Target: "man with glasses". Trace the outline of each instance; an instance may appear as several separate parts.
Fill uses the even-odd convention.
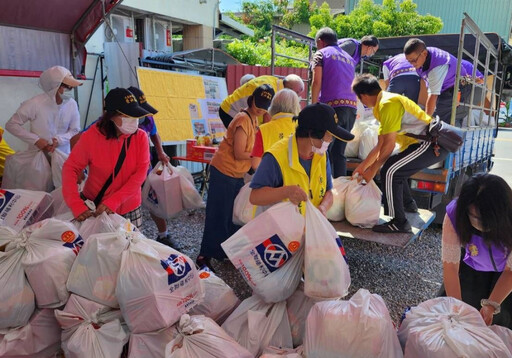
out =
[[[456,77],[457,59],[449,53],[436,47],[427,47],[423,41],[417,38],[413,38],[408,40],[404,47],[404,53],[407,60],[415,68],[417,72],[425,81],[428,87],[428,95],[425,110],[429,116],[437,116],[446,123],[450,123],[453,97],[453,93]],[[461,120],[467,113],[466,107],[459,107],[455,118]],[[462,95],[466,94],[467,90],[464,86],[460,86]],[[465,69],[461,66],[461,75],[466,75]]]
[[[379,41],[375,36],[371,35],[366,35],[361,38],[361,40],[357,40],[352,38],[344,38],[337,41],[338,46],[350,55],[354,60],[356,65],[360,63],[361,59],[365,59],[369,58],[374,55],[377,51],[379,47]]]
[[[312,73],[312,103],[321,102],[333,107],[339,120],[338,125],[350,133],[356,119],[357,98],[350,87],[355,75],[355,69],[356,63],[354,59],[337,45],[337,35],[331,28],[325,27],[318,31],[315,38],[318,51],[314,55],[311,65]],[[329,149],[329,156],[332,167],[332,174],[334,178],[346,175],[346,158],[344,154],[346,146],[346,142],[335,138]]]
[[[8,121],[5,126],[6,130],[28,144],[45,152],[52,152],[57,148],[65,153],[70,153],[70,139],[80,131],[80,116],[76,102],[71,96],[71,90],[83,84],[72,76],[69,70],[61,66],[54,66],[44,71],[40,76],[39,85],[45,93],[40,94],[22,103],[15,113]],[[26,130],[23,126],[26,122],[30,122],[30,130]]]

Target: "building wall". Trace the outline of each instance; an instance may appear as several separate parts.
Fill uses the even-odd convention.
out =
[[[159,14],[176,19],[178,19],[182,22],[193,24],[201,24],[211,27],[214,21],[218,26],[218,17],[213,15],[218,11],[218,6],[219,0],[142,0],[125,0],[121,3],[123,7],[130,7],[152,13]]]
[[[503,38],[508,40],[510,36],[512,17],[512,1],[508,0],[495,0],[491,1],[473,0],[413,0],[418,5],[417,12],[423,15],[429,14],[440,17],[443,21],[444,25],[440,33],[459,33],[463,16],[463,12],[466,12],[476,23],[483,32],[496,32]],[[359,0],[346,0],[346,10],[348,14],[353,9]],[[382,0],[374,0],[375,3],[382,4]]]

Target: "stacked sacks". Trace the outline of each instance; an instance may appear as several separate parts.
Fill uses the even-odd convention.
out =
[[[205,296],[202,302],[198,305],[192,308],[189,313],[191,315],[203,315],[213,320],[218,324],[222,324],[226,319],[240,303],[232,288],[228,286],[225,282],[209,270],[204,268],[199,271],[199,275]]]
[[[145,333],[131,334],[129,345],[128,358],[164,358],[167,344],[173,340],[177,334],[176,326],[171,326],[152,332]]]
[[[128,339],[128,335],[127,328],[121,325],[122,318],[120,310],[113,310],[109,307],[88,300],[76,295],[71,295],[63,311],[55,310],[55,315],[62,329],[62,348],[66,358],[86,358],[90,357],[101,358],[120,357],[124,346]]]
[[[512,330],[502,326],[497,325],[493,325],[489,327],[489,328],[500,337],[509,350],[512,355]]]
[[[289,202],[283,202],[275,205],[258,216],[243,227],[221,245],[228,257],[252,289],[254,293],[258,295],[266,302],[279,302],[287,299],[296,289],[301,279],[303,259],[303,248],[304,218],[298,211],[296,206]]]
[[[287,311],[292,337],[294,347],[302,346],[305,333],[305,329],[307,317],[311,309],[317,301],[305,295],[303,283],[301,283],[295,293],[287,299]]]
[[[57,307],[65,304],[69,296],[65,284],[74,261],[82,245],[83,241],[75,227],[71,224],[54,219],[47,219],[30,226],[18,233],[7,227],[0,227],[0,247],[4,248],[0,259],[0,283],[4,288],[1,294],[2,298],[0,328],[12,327],[26,324],[34,308],[33,295],[39,308]],[[30,285],[29,287],[25,278],[25,274]]]
[[[264,349],[263,354],[259,357],[262,358],[302,358],[303,356],[303,347],[301,346],[294,349],[284,349],[276,347],[268,347]]]
[[[67,287],[69,291],[93,301],[114,308],[120,308],[115,293],[115,288],[120,267],[122,253],[129,247],[129,234],[135,228],[125,219],[116,214],[111,215],[103,214],[95,218],[90,218],[83,222],[79,230],[89,237],[73,265],[67,283]],[[90,235],[90,233],[104,232],[104,233]]]
[[[190,258],[171,248],[151,240],[146,239],[141,233],[128,233],[130,242],[128,248],[122,252],[121,262],[115,292],[123,316],[132,333],[140,333],[156,331],[169,326],[178,321],[182,314],[186,313],[203,299],[204,294],[196,267]]]
[[[293,342],[286,307],[286,301],[275,303],[265,303],[257,296],[251,296],[242,302],[232,314],[227,319],[222,326],[225,331],[239,343],[257,357],[262,353],[263,349],[269,346],[275,346],[285,348],[293,348]]]
[[[43,309],[41,310],[35,310],[27,324],[22,327],[0,330],[0,357],[7,358],[42,358],[55,357],[60,350],[60,329],[55,317],[52,309]]]
[[[322,358],[357,357],[388,358],[400,358],[404,356],[387,308],[382,298],[361,288],[349,301],[328,301],[316,303],[311,309],[307,319],[305,342],[305,355],[309,358]],[[424,357],[420,354],[415,357]]]
[[[404,349],[404,358],[418,357],[427,358],[448,358],[457,357],[486,358],[511,358],[512,354],[499,336],[494,333],[485,323],[478,310],[467,304],[452,297],[439,297],[424,302],[406,311],[398,330],[398,336],[401,344]]]
[[[195,316],[190,316],[186,314],[181,317],[179,323],[175,326],[176,334],[174,339],[165,347],[165,358],[222,358],[226,357],[241,358],[251,358],[255,356],[240,345],[224,332],[214,321],[201,315]]]

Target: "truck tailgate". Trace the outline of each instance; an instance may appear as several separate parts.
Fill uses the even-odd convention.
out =
[[[406,213],[408,219],[412,227],[412,233],[407,233],[385,234],[373,232],[371,229],[365,229],[353,226],[345,220],[340,222],[331,222],[331,223],[341,238],[353,238],[401,247],[405,247],[417,239],[428,226],[432,223],[435,218],[436,214],[428,210],[423,209],[419,209],[417,213]],[[391,219],[391,218],[384,215],[382,211],[378,223],[382,223]]]

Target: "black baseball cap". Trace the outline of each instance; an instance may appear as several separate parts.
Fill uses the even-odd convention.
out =
[[[338,120],[335,110],[329,105],[321,103],[315,103],[304,107],[298,116],[298,126],[304,129],[319,130],[324,130],[329,132],[336,138],[343,141],[350,141],[354,139],[354,135],[337,124]]]
[[[105,110],[111,112],[118,112],[124,115],[134,118],[138,118],[146,116],[151,114],[146,110],[139,105],[134,95],[128,89],[122,88],[117,88],[110,90],[105,99]]]
[[[267,110],[270,106],[273,97],[275,93],[274,89],[268,84],[263,84],[255,89],[252,95],[253,97],[254,102],[255,106],[261,109]]]
[[[158,110],[157,110],[148,103],[144,94],[139,88],[133,86],[128,88],[128,90],[132,93],[133,93],[137,100],[139,105],[146,110],[152,114],[154,114],[158,113]]]

